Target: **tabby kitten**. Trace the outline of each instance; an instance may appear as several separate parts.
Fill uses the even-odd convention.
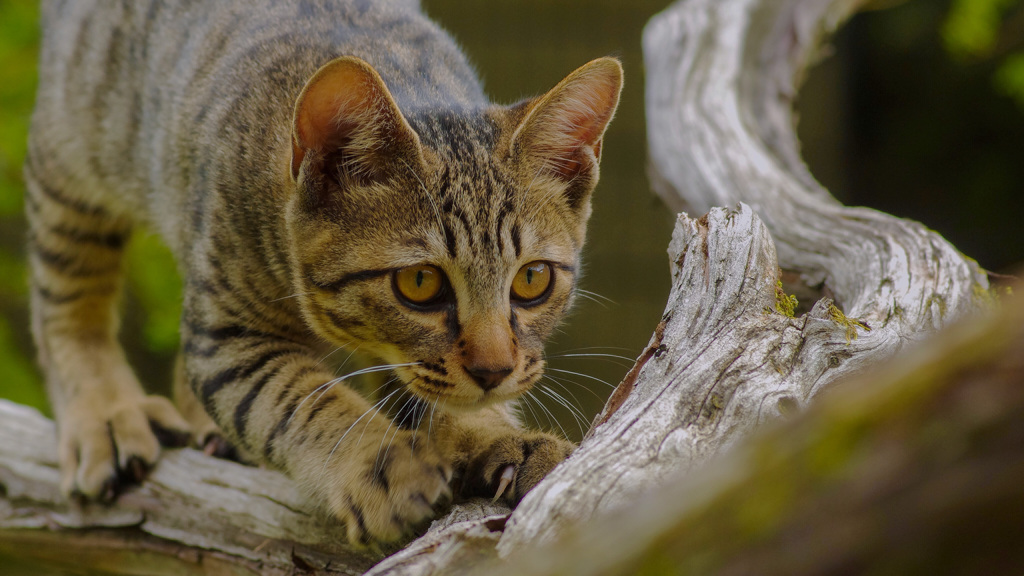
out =
[[[571,450],[571,443],[547,433],[521,429],[508,404],[540,378],[544,364],[542,344],[572,302],[605,128],[615,112],[623,76],[618,61],[604,57],[582,66],[543,96],[506,107],[492,105],[454,42],[410,1],[324,0],[285,1],[44,0],[40,81],[25,170],[30,241],[33,328],[59,428],[59,456],[66,493],[111,500],[125,483],[140,480],[159,455],[160,443],[191,432],[209,447],[224,437],[249,459],[286,471],[323,508],[345,521],[351,541],[393,540],[428,516],[454,485],[464,495],[497,493],[514,504]],[[174,251],[184,280],[183,344],[176,384],[180,412],[165,399],[144,394],[116,339],[123,245],[136,224],[155,227]],[[323,358],[341,347],[375,355],[397,376],[406,411],[392,419],[341,380]]]

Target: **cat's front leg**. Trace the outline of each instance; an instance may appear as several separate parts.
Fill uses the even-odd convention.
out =
[[[503,500],[513,507],[556,466],[567,458],[575,448],[574,444],[551,433],[523,428],[507,405],[498,404],[473,412],[445,415],[439,428],[437,440],[439,449],[455,463],[457,474],[456,484],[458,495],[464,497],[485,497]]]
[[[58,453],[63,493],[85,499],[112,501],[125,487],[141,481],[158,459],[162,445],[182,445],[188,441],[189,427],[166,398],[146,395],[129,365],[116,335],[118,323],[117,304],[122,278],[122,257],[132,226],[97,199],[103,195],[69,183],[65,174],[43,168],[47,155],[34,152],[24,170],[27,192],[26,213],[30,230],[29,253],[33,333],[58,429]],[[54,143],[34,137],[32,150],[46,150]]]
[[[364,544],[398,539],[424,520],[433,516],[433,507],[450,495],[451,466],[430,443],[399,427],[344,382],[333,378],[318,360],[323,356],[290,337],[285,329],[268,324],[243,330],[232,327],[233,318],[186,320],[185,371],[193,391],[230,441],[254,460],[284,471],[295,480],[317,506],[344,521],[350,542]]]

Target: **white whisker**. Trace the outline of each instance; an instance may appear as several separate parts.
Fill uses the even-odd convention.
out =
[[[429,443],[433,423],[434,419],[434,414],[437,407],[438,402],[441,398],[440,393],[435,401],[431,411],[430,419],[428,423],[428,429],[427,440]],[[442,413],[448,398],[446,397],[442,406]]]
[[[602,403],[606,401],[606,398],[604,398],[595,392],[589,387],[563,377],[556,377],[550,374],[545,374],[544,377],[551,381],[560,385],[567,393],[572,394],[572,393],[564,384],[564,382],[568,382],[578,386],[593,396]]]
[[[546,376],[551,383],[558,386],[575,400],[577,406],[581,408],[581,415],[582,413],[582,403],[569,388],[556,377]],[[603,401],[600,395],[586,387],[581,385],[581,387],[599,400]]]
[[[300,292],[297,293],[270,300],[269,302],[276,302],[287,299],[294,298],[311,294],[314,292]]]
[[[325,460],[324,464],[320,473],[321,479],[325,472],[330,460],[335,452],[352,429],[368,414],[376,409],[376,413],[379,413],[381,405],[387,401],[393,395],[400,391],[400,389],[398,389],[389,394],[366,410],[359,418],[354,421],[338,440]],[[365,425],[364,427],[364,434],[365,432]]]
[[[567,354],[558,354],[545,356],[545,360],[558,359],[568,359],[589,358],[605,360],[611,362],[616,365],[626,368],[632,367],[635,363],[635,359],[620,355],[603,353],[571,353]]]
[[[422,421],[426,415],[427,411],[427,407],[429,404],[429,400],[425,400],[421,408],[417,405],[413,416],[417,416],[413,430],[411,446],[412,451],[414,452],[418,432],[422,424]]]
[[[376,475],[377,471],[383,468],[387,456],[394,441],[401,429],[400,425],[396,425],[394,418],[389,418],[389,424],[383,435],[377,454],[374,460],[373,474]],[[392,426],[395,426],[395,431],[384,452],[383,457],[381,457],[381,450]],[[409,396],[396,413],[396,417],[402,414],[406,407],[415,397]]]
[[[609,387],[614,388],[615,386],[599,378],[582,373],[561,369],[553,368],[549,366],[547,371],[551,371],[579,376],[585,378],[596,381],[605,385]]]
[[[581,437],[584,435],[584,429],[585,419],[580,409],[574,406],[563,397],[553,390],[544,386],[539,386],[537,389],[568,410],[578,425]]]
[[[575,294],[580,297],[595,303],[603,308],[607,308],[608,307],[606,303],[602,301],[597,299],[590,295],[577,290]]]
[[[318,402],[321,397],[337,383],[352,377],[370,373],[386,371],[399,367],[412,366],[420,364],[417,362],[413,363],[393,364],[380,365],[357,370],[343,376],[332,379],[322,384],[309,393],[292,412],[287,423],[290,424],[301,408],[304,404],[314,393],[321,392],[314,401],[313,406]]]
[[[558,354],[573,353],[581,352],[589,350],[616,350],[628,352],[632,350],[631,348],[620,346],[588,346],[584,347],[575,348],[559,351]]]
[[[521,397],[523,401],[522,405],[524,405],[530,412],[536,425],[540,427],[541,422],[536,411],[533,408],[528,401],[528,400],[532,399],[536,401],[532,396],[528,390],[522,397]]]
[[[339,346],[333,350],[322,357],[317,361],[316,365],[318,366],[324,362],[325,360],[339,351],[345,348],[345,346]],[[339,367],[338,372],[345,365],[355,352],[354,349],[346,358]]]
[[[612,299],[592,291],[587,290],[580,288],[576,288],[575,291],[592,299],[596,302],[600,300],[608,303],[614,305],[618,305],[618,303]]]
[[[533,398],[537,403],[539,408],[546,413],[549,419],[549,422],[554,422],[554,425],[556,425],[562,433],[564,438],[568,438],[568,436],[564,429],[558,420],[550,411],[544,404],[544,403],[535,397]],[[526,393],[532,397],[532,391]]]
[[[563,354],[548,355],[545,359],[558,358],[566,358],[589,357],[614,359],[627,361],[631,363],[635,362],[636,359],[620,355],[605,353],[561,353]]]

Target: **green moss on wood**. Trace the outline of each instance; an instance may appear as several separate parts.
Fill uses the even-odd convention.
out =
[[[857,338],[857,328],[861,328],[865,331],[869,331],[872,329],[867,324],[857,319],[848,317],[833,303],[829,305],[828,314],[831,320],[836,323],[845,328],[846,339],[848,344]]]
[[[787,294],[783,288],[781,279],[777,282],[776,293],[776,311],[788,317],[793,318],[798,304],[798,300],[796,296]]]

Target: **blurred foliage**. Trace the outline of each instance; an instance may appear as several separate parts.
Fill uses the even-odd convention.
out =
[[[950,53],[958,57],[980,56],[991,52],[995,47],[1002,18],[1006,10],[1019,2],[1019,0],[955,0],[952,5],[942,30],[943,39]]]
[[[3,72],[3,80],[0,84],[0,218],[7,218],[18,215],[22,208],[21,167],[25,152],[27,131],[36,82],[36,57],[38,37],[38,14],[36,2],[27,0],[0,0],[0,68]]]
[[[38,46],[38,2],[34,0],[0,0],[0,171],[0,396],[46,410],[46,402],[28,327],[28,274],[24,256],[25,222],[22,214],[24,187],[22,167],[26,150],[26,139],[37,80],[36,65]],[[123,329],[126,348],[143,380],[166,385],[171,359],[177,347],[181,288],[171,254],[154,235],[136,232],[127,250],[127,292],[131,313]]]
[[[138,301],[145,315],[142,330],[143,339],[148,349],[162,355],[173,355],[177,349],[179,339],[178,335],[181,310],[181,283],[176,271],[173,254],[156,234],[136,231],[128,248],[127,258],[129,290]]]
[[[995,59],[998,63],[992,78],[996,91],[1015,100],[1024,109],[1024,50],[1016,49],[1024,39],[1024,6],[1020,0],[955,0],[942,27],[942,35],[946,49],[954,58],[965,61]]]
[[[38,41],[38,5],[34,0],[0,0],[0,69],[3,75],[0,85],[0,396],[43,409],[46,403],[39,376],[34,366],[34,355],[28,339],[27,320],[27,271],[23,255],[24,223],[21,215],[23,204],[23,185],[21,169],[26,147],[26,136],[36,83],[36,57]]]
[[[814,176],[844,203],[867,206],[924,223],[989,270],[1013,275],[1024,262],[1024,247],[1020,234],[1020,220],[1024,212],[1024,165],[1017,150],[1024,139],[1024,108],[993,82],[1020,82],[1024,77],[1004,70],[1020,70],[1012,55],[1024,45],[1024,0],[1000,5],[994,20],[976,7],[992,0],[915,0],[898,4],[891,9],[858,14],[834,36],[835,55],[811,71],[800,101],[800,140],[804,157]],[[988,53],[973,55],[952,49],[949,38],[971,35],[947,30],[973,30],[980,26],[958,23],[972,18],[988,23],[990,41],[964,40],[959,46],[990,46]]]
[[[994,83],[997,90],[1004,95],[1013,98],[1021,108],[1024,108],[1024,52],[1011,54],[1005,59],[996,71],[993,78]]]

